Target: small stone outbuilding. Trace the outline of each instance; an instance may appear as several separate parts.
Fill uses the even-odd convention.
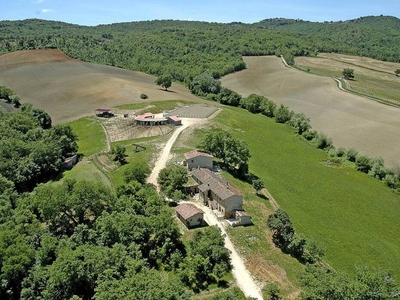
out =
[[[203,152],[197,150],[193,150],[195,151],[188,152],[184,154],[184,165],[187,166],[188,170],[191,170],[197,168],[205,168],[211,170],[213,169],[213,155]]]
[[[251,215],[249,214],[245,211],[236,211],[235,215],[235,219],[236,219],[238,225],[249,225],[253,224],[251,220]]]
[[[200,226],[204,224],[204,212],[193,204],[188,203],[184,203],[175,207],[176,214],[177,216],[187,228],[190,228]]]

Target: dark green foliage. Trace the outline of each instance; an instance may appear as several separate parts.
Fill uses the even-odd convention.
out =
[[[132,181],[137,181],[142,184],[144,184],[147,178],[150,174],[150,169],[148,165],[144,162],[142,161],[143,162],[138,162],[131,165],[124,171],[124,180],[127,184],[128,183]]]
[[[331,147],[332,146],[332,142],[331,138],[327,137],[326,135],[322,133],[318,133],[314,140],[315,140],[317,148],[322,149],[326,149]]]
[[[310,118],[305,116],[303,113],[295,113],[292,118],[289,122],[290,125],[297,129],[297,133],[300,135],[304,134],[303,133],[311,128],[310,122]]]
[[[261,104],[262,106],[263,101],[268,100],[264,97],[259,95],[253,94],[252,94],[247,97],[248,98],[244,98],[240,101],[240,105],[252,113],[258,113],[262,112]]]
[[[397,69],[394,71],[397,77],[398,76],[400,75],[400,69]]]
[[[120,145],[116,145],[118,146],[112,147],[110,152],[113,160],[118,162],[121,164],[125,164],[126,162],[126,158],[125,160],[126,154],[126,147]]]
[[[357,269],[355,279],[344,273],[331,270],[324,267],[313,265],[306,266],[306,271],[301,278],[301,283],[303,290],[300,299],[318,300],[323,299],[335,300],[336,299],[377,299],[382,300],[397,299],[400,287],[396,285],[394,278],[388,273],[373,269],[363,268]]]
[[[305,238],[302,234],[296,234],[293,225],[290,220],[288,214],[279,208],[277,211],[269,216],[267,222],[268,227],[273,231],[273,240],[276,245],[281,248],[283,252],[287,253],[298,259],[301,263],[314,263],[321,260],[324,253],[315,240],[309,240]]]
[[[163,74],[158,76],[155,82],[156,84],[162,87],[167,91],[170,86],[171,88],[172,82],[172,76],[169,74]]]
[[[344,70],[343,68],[342,74],[345,79],[354,79],[354,69],[346,68]]]
[[[210,283],[215,282],[222,278],[230,269],[230,263],[229,252],[224,246],[224,239],[219,228],[214,226],[203,229],[205,231],[196,231],[189,243],[188,256],[181,266],[181,275],[183,282],[195,291],[198,291],[207,288]]]
[[[0,86],[0,99],[4,99],[8,101],[6,102],[11,102],[11,96],[15,95],[15,92],[11,89],[5,86]]]
[[[235,138],[228,132],[221,130],[213,130],[208,132],[202,141],[200,147],[205,151],[209,153],[222,160],[223,164],[231,170],[236,172],[238,176],[243,176],[247,173],[248,169],[248,161],[251,155],[246,142]]]
[[[37,216],[39,220],[46,223],[51,233],[58,236],[67,235],[72,235],[76,226],[80,224],[84,224],[91,228],[96,220],[105,210],[109,209],[111,203],[115,201],[113,195],[109,189],[102,184],[86,181],[82,181],[68,180],[61,185],[54,187],[47,185],[36,188],[31,200],[33,209],[37,212]]]
[[[169,197],[173,195],[176,190],[182,190],[184,185],[188,180],[188,176],[187,169],[181,166],[171,165],[161,170],[157,179],[157,181],[160,186],[162,191]]]
[[[65,158],[75,154],[77,150],[76,137],[69,126],[65,125],[58,125],[53,128],[45,129],[51,126],[51,120],[45,112],[30,106],[30,109],[25,109],[19,112],[10,114],[0,114],[0,124],[1,140],[2,146],[0,150],[0,173],[9,180],[15,183],[16,188],[20,191],[30,190],[38,183],[45,181],[60,172],[62,163]],[[33,112],[41,112],[38,114],[33,114]]]
[[[259,179],[256,179],[252,181],[252,184],[257,193],[262,190],[265,186],[263,181]]]
[[[346,155],[347,159],[352,162],[355,162],[358,155],[358,151],[356,149],[352,148],[351,148],[347,150]]]
[[[21,111],[25,112],[32,115],[33,116],[38,119],[40,125],[43,129],[47,129],[51,128],[52,124],[52,122],[51,118],[43,109],[37,108],[28,103],[24,103],[21,107]]]
[[[148,99],[148,95],[144,93],[141,93],[140,98],[143,99]]]
[[[379,158],[375,158],[371,160],[371,168],[369,172],[367,173],[371,176],[377,179],[382,180],[384,179],[388,171],[385,167],[384,165],[384,161],[380,156]]]
[[[317,23],[293,20],[272,19],[253,24],[242,24],[238,23],[224,24],[199,22],[161,20],[101,25],[94,27],[81,26],[57,22],[34,19],[21,21],[2,21],[0,25],[2,29],[0,35],[0,53],[21,50],[44,48],[59,48],[71,57],[87,61],[141,71],[158,76],[162,74],[171,74],[173,80],[189,84],[196,76],[205,72],[216,78],[245,68],[245,64],[241,58],[244,55],[283,55],[288,64],[294,64],[294,56],[313,56],[320,52],[330,52],[351,54],[370,57],[388,61],[400,62],[400,39],[398,33],[400,21],[394,17],[366,17],[347,22]]]
[[[219,93],[216,97],[216,100],[220,102],[222,104],[224,104],[232,106],[238,106],[240,102],[242,97],[240,95],[233,91],[223,86]]]
[[[370,158],[364,155],[359,155],[361,156],[357,156],[355,163],[356,168],[357,170],[362,172],[367,173],[371,170],[372,166],[372,163]]]
[[[14,94],[13,96],[12,94],[9,98],[12,104],[14,104],[14,107],[19,108],[21,105],[20,101],[20,97],[19,96]]]
[[[293,116],[293,111],[290,111],[289,108],[281,104],[280,107],[275,110],[275,121],[278,123],[285,123],[290,121]]]
[[[266,116],[270,118],[276,117],[275,116],[275,112],[277,107],[276,103],[266,98],[264,98],[260,105],[261,113]]]
[[[209,94],[218,94],[220,91],[221,87],[221,83],[219,80],[215,79],[210,75],[207,73],[203,73],[193,78],[192,82],[190,83],[189,88],[193,94],[204,97],[208,95]]]
[[[303,132],[303,136],[306,140],[310,141],[316,138],[318,134],[317,131],[311,130]]]
[[[273,240],[276,245],[284,251],[288,251],[288,247],[292,240],[294,235],[294,228],[292,222],[291,222],[287,213],[281,209],[278,209],[275,213],[271,214],[268,218],[267,224],[270,229],[273,230]]]
[[[267,282],[263,289],[263,293],[264,299],[269,300],[276,300],[283,299],[279,296],[280,290],[278,286],[275,282]]]

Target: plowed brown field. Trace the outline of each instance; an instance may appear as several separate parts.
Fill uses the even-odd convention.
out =
[[[267,57],[243,57],[247,65],[246,70],[225,76],[222,80],[223,85],[245,96],[254,93],[265,96],[277,103],[287,105],[296,112],[302,112],[311,118],[311,122],[313,129],[323,132],[332,138],[335,146],[354,147],[362,153],[374,157],[382,156],[387,166],[393,166],[400,163],[400,109],[378,103],[374,101],[339,90],[336,83],[333,79],[304,73],[295,69],[284,67],[280,59],[276,57],[269,56]]]
[[[70,58],[58,50],[30,50],[10,53],[0,56],[0,85],[5,85],[15,90],[20,97],[22,103],[28,102],[47,111],[55,124],[70,121],[88,115],[93,115],[96,108],[108,108],[123,104],[160,100],[192,100],[198,102],[206,101],[193,96],[188,89],[181,85],[173,83],[168,92],[162,90],[154,82],[156,77],[139,72],[135,72],[114,67],[88,63]],[[146,93],[150,99],[144,100],[139,97],[141,93]]]

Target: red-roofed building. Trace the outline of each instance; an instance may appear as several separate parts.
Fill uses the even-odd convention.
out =
[[[184,223],[187,228],[190,228],[203,225],[204,221],[204,212],[193,204],[188,203],[185,203],[178,205],[175,209],[177,217]]]
[[[147,112],[146,114],[140,115],[135,118],[135,121],[137,125],[148,126],[162,125],[166,125],[167,123],[167,119],[165,118],[155,118],[155,115],[150,112]]]
[[[214,169],[213,168],[213,159],[214,157],[210,154],[196,150],[190,152],[188,152],[184,154],[184,159],[185,157],[184,163],[188,168],[188,170],[191,170],[195,168],[206,168],[210,170]]]
[[[174,116],[174,115],[172,116],[168,116],[168,123],[172,124],[176,126],[178,126],[182,125],[182,121],[178,116]]]

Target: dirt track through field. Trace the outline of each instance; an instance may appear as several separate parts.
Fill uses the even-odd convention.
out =
[[[190,100],[198,102],[207,102],[192,95],[188,89],[179,84],[173,83],[169,91],[164,91],[154,83],[156,77],[139,72],[135,72],[114,67],[88,63],[69,58],[59,50],[26,50],[0,55],[0,85],[5,85],[15,90],[20,97],[22,103],[28,102],[47,111],[55,124],[67,122],[84,116],[93,115],[96,108],[110,108],[117,105],[162,100]],[[139,97],[141,93],[146,93],[150,99],[144,100]]]
[[[254,93],[263,95],[279,104],[283,104],[298,113],[302,112],[311,118],[311,124],[314,129],[322,132],[332,138],[336,147],[342,146],[348,148],[352,147],[369,156],[374,157],[382,156],[387,166],[394,166],[400,163],[400,109],[388,106],[339,90],[337,84],[333,79],[304,73],[298,70],[285,67],[280,58],[268,56],[266,57],[243,57],[247,65],[246,70],[225,76],[222,80],[223,85],[245,96]]]

